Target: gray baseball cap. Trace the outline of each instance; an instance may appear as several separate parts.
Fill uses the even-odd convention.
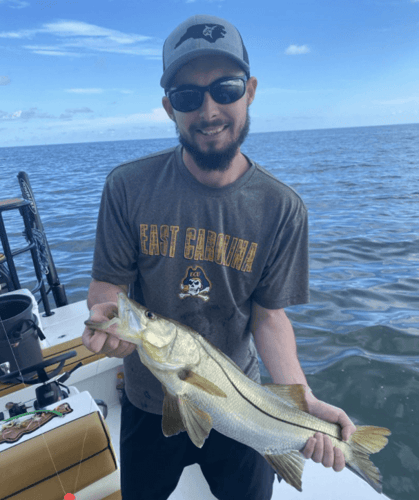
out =
[[[248,55],[239,32],[232,24],[220,18],[207,15],[196,15],[189,18],[178,26],[168,37],[165,42],[163,48],[163,75],[161,79],[160,84],[164,89],[168,88],[172,79],[180,68],[194,58],[205,55],[223,55],[232,59],[241,66],[249,78],[250,72]]]

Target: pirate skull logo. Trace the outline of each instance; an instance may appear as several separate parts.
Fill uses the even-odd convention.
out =
[[[186,274],[180,285],[181,291],[179,295],[180,298],[183,299],[187,297],[198,297],[205,301],[209,300],[208,294],[211,288],[211,284],[205,274],[205,273],[201,267],[196,266],[195,268],[190,267],[187,269]]]

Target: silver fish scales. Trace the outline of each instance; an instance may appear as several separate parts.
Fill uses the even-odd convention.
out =
[[[196,447],[202,447],[212,428],[229,437],[243,443],[259,452],[285,481],[302,492],[302,477],[304,458],[299,451],[316,432],[324,433],[330,437],[334,446],[342,450],[345,457],[346,467],[363,479],[378,492],[382,493],[382,479],[379,471],[369,458],[369,454],[378,452],[388,443],[387,436],[392,433],[386,428],[371,426],[357,426],[357,430],[346,442],[342,440],[340,426],[309,415],[302,385],[260,385],[252,380],[227,356],[191,328],[156,314],[120,293],[118,297],[118,316],[104,323],[85,321],[86,325],[93,330],[105,330],[116,324],[116,336],[121,339],[136,344],[140,359],[162,384],[165,395],[162,412],[162,431],[167,438],[185,430]]]

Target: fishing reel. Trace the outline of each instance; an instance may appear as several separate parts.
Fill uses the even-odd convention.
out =
[[[69,396],[69,388],[63,384],[71,375],[75,370],[82,366],[81,362],[76,365],[71,371],[65,373],[58,379],[49,383],[47,382],[54,378],[62,369],[66,360],[77,355],[77,351],[71,351],[66,353],[27,367],[19,371],[15,371],[2,376],[0,376],[0,383],[23,383],[28,385],[43,384],[35,389],[36,399],[33,406],[37,410],[42,409],[49,405],[66,398]],[[60,364],[56,369],[49,373],[47,373],[44,368],[59,362]],[[37,376],[33,378],[24,378],[23,375],[37,371]],[[16,411],[22,412],[23,406],[13,405],[17,408],[12,407],[8,410]]]
[[[34,404],[35,410],[40,410],[50,405],[69,397],[70,388],[63,384],[72,374],[76,370],[84,365],[80,361],[73,369],[65,373],[56,380],[48,383],[48,381],[58,375],[63,367],[66,360],[78,355],[74,350],[30,366],[20,370],[0,376],[0,383],[22,383],[30,385],[43,384],[35,389],[36,397]],[[25,405],[8,403],[8,409],[11,417],[25,413],[27,409]],[[96,404],[102,407],[104,418],[106,419],[108,411],[107,405],[103,400],[95,399]],[[56,369],[49,373],[45,372],[45,368],[56,363],[60,363]],[[38,375],[34,378],[25,378],[22,376],[36,371]]]

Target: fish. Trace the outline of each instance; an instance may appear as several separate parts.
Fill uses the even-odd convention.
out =
[[[259,384],[251,379],[223,352],[190,327],[157,314],[127,297],[122,291],[117,297],[118,313],[107,322],[85,321],[86,326],[94,330],[106,330],[114,324],[117,338],[135,344],[141,361],[161,383],[164,394],[162,413],[162,432],[167,438],[186,431],[194,445],[201,448],[212,429],[254,449],[263,456],[279,476],[296,489],[302,492],[302,476],[305,459],[301,452],[309,438],[320,432],[330,437],[333,445],[343,451],[347,468],[367,482],[377,493],[382,493],[382,477],[379,470],[370,459],[369,455],[380,451],[388,444],[389,429],[375,426],[356,426],[356,430],[347,441],[343,441],[340,426],[326,421],[309,414],[303,385]]]

